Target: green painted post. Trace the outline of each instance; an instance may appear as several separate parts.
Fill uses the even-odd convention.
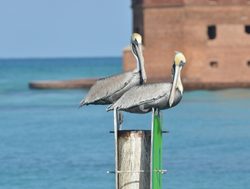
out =
[[[157,111],[153,111],[152,130],[152,172],[152,183],[151,185],[152,189],[162,189],[162,147],[162,122],[159,110]]]

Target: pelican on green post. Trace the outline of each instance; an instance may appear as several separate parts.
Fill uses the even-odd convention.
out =
[[[160,110],[168,109],[173,107],[177,105],[181,100],[183,95],[183,87],[181,79],[181,71],[183,67],[186,63],[186,59],[182,52],[176,52],[172,69],[173,81],[169,83],[164,83],[146,84],[139,86],[133,87],[122,95],[116,102],[108,107],[107,111],[114,110],[123,111],[140,114],[145,113],[152,111],[151,148],[151,182],[150,189],[162,189],[162,173],[166,172],[162,168],[162,121]]]

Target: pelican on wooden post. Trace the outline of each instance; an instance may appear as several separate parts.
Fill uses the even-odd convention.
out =
[[[80,107],[91,104],[100,105],[112,104],[113,103],[117,100],[127,91],[131,88],[135,86],[140,85],[146,82],[146,74],[144,66],[144,60],[142,52],[142,39],[141,35],[137,33],[133,33],[131,39],[132,52],[136,60],[137,64],[136,68],[132,71],[127,72],[112,76],[100,79],[91,87],[88,93],[84,99],[80,102]],[[120,125],[122,121],[122,117],[121,113],[117,113],[116,115],[120,117],[116,120],[120,123],[118,124]]]

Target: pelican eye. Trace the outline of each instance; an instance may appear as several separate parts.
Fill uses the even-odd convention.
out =
[[[184,61],[180,61],[180,64],[178,65],[183,66],[185,65],[185,62]]]

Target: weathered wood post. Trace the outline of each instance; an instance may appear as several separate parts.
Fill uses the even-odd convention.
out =
[[[150,189],[150,171],[151,137],[151,130],[122,130],[118,132],[118,171],[117,169],[118,175],[118,189]]]

